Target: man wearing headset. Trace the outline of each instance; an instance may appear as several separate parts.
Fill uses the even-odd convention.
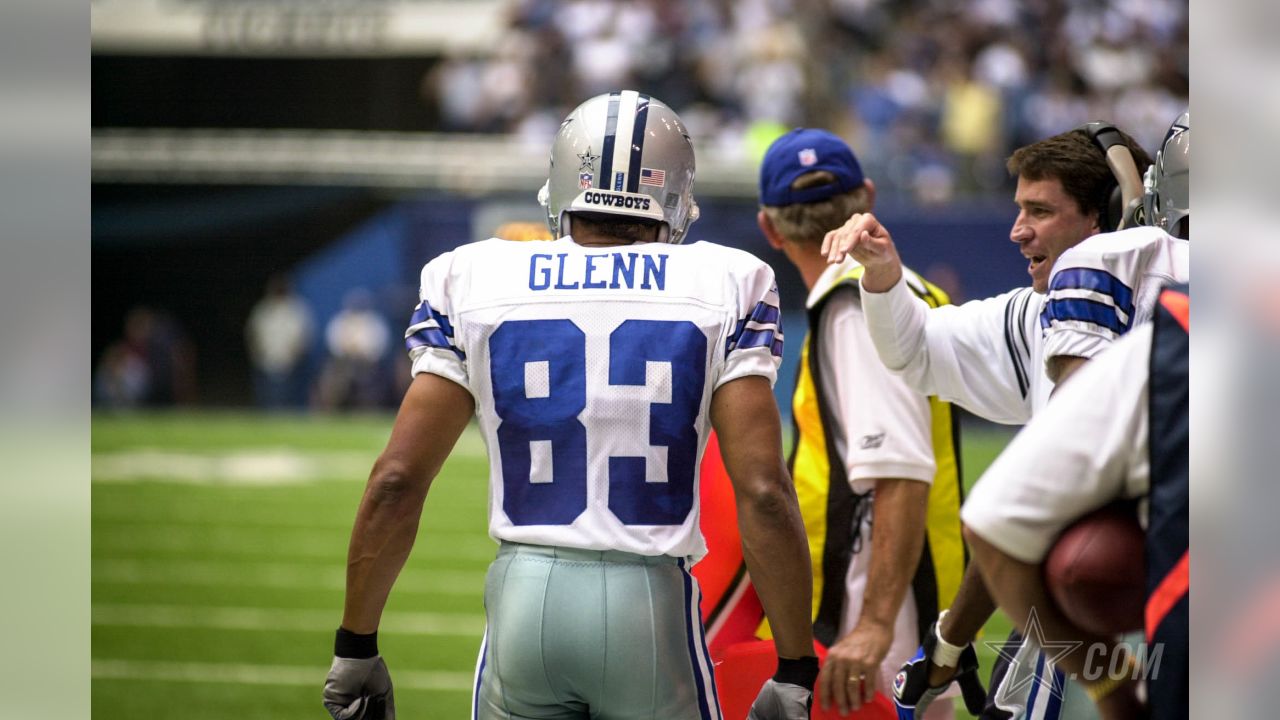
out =
[[[1140,714],[1133,674],[1098,677],[1088,665],[1122,667],[1110,653],[1128,653],[1109,638],[1094,638],[1073,625],[1047,600],[1041,565],[1055,539],[1073,520],[1117,498],[1142,498],[1140,518],[1146,530],[1147,607],[1145,632],[1148,642],[1162,648],[1164,663],[1145,680],[1147,704],[1152,718],[1187,718],[1188,519],[1187,395],[1189,296],[1168,286],[1188,280],[1190,113],[1184,113],[1173,123],[1148,174],[1141,221],[1149,226],[1091,238],[1065,254],[1054,268],[1046,311],[1045,347],[1078,365],[1114,343],[1115,348],[1064,386],[1063,392],[1011,444],[986,473],[964,507],[966,534],[988,587],[1005,611],[1018,622],[1035,608],[1043,636],[1055,642],[1080,641],[1091,651],[1068,653],[1058,662],[1076,675],[1105,718],[1127,718]],[[1097,642],[1107,643],[1106,659],[1090,656]],[[1041,461],[1050,447],[1054,463]]]
[[[1132,186],[1151,163],[1148,155],[1130,136],[1103,124],[1091,124],[1020,148],[1008,159],[1007,168],[1018,179],[1014,199],[1020,210],[1009,235],[1027,260],[1031,284],[991,298],[931,309],[912,295],[903,280],[902,265],[888,231],[872,214],[853,215],[843,228],[828,234],[823,248],[834,263],[849,253],[866,267],[860,285],[869,331],[883,363],[901,374],[916,391],[957,403],[979,416],[1003,424],[1024,424],[1046,404],[1055,384],[1046,371],[1041,317],[1055,262],[1072,247],[1099,233],[1114,230],[1125,221],[1126,206],[1141,198]],[[979,686],[976,654],[969,643],[996,607],[975,569],[970,568],[949,611],[944,611],[915,658],[895,678],[894,698],[907,717],[918,717],[955,679],[969,695]],[[1033,679],[1010,678],[1020,692],[991,692],[983,718],[1027,718],[1092,717],[1092,703],[1078,690],[1053,673]],[[1006,669],[998,666],[993,674],[993,686],[1000,686]],[[1031,667],[1043,666],[1032,656]]]

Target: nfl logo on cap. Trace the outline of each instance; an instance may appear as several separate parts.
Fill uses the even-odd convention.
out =
[[[849,146],[841,139],[828,131],[810,128],[797,128],[776,139],[769,147],[762,159],[760,169],[760,200],[762,205],[773,206],[821,202],[838,194],[850,192],[866,184],[861,169]],[[832,174],[832,180],[819,185],[796,189],[791,185],[802,176],[819,170]]]

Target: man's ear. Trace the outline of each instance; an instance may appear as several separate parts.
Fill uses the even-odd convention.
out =
[[[769,245],[776,250],[783,250],[785,241],[772,224],[770,219],[762,208],[757,215],[757,222]]]
[[[867,195],[867,202],[866,206],[868,212],[873,212],[876,198],[876,188],[874,182],[869,178],[864,178],[864,185]]]
[[[1102,232],[1102,229],[1100,221],[1100,213],[1096,212],[1091,213],[1092,227],[1091,225],[1092,234],[1098,234]]]

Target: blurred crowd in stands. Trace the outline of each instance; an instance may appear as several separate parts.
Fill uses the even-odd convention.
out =
[[[427,129],[471,133],[511,133],[543,151],[568,111],[591,95],[621,88],[639,88],[676,108],[700,149],[728,158],[757,159],[773,139],[795,125],[827,127],[847,139],[882,193],[916,204],[940,204],[993,194],[1007,200],[1011,184],[1003,163],[1014,148],[1092,120],[1111,120],[1154,152],[1169,123],[1188,103],[1188,7],[1184,0],[590,0],[514,0],[508,5],[505,35],[493,48],[446,57],[424,79],[421,92],[441,126]],[[283,277],[277,277],[246,320],[246,343],[256,400],[262,408],[341,410],[394,406],[410,376],[403,348],[384,318],[389,316],[366,289],[352,289],[319,333],[311,310]],[[95,406],[121,408],[190,404],[196,400],[193,346],[174,318],[160,310],[138,306],[124,320],[123,336],[100,356],[94,378]],[[929,268],[936,282],[948,282],[948,267]],[[543,233],[538,225],[511,236],[523,240]]]
[[[1154,149],[1172,117],[1186,107],[1188,92],[1188,12],[1186,0],[813,0],[568,0],[517,0],[510,5],[504,38],[490,51],[449,57],[424,80],[423,92],[447,131],[516,134],[543,148],[563,116],[583,98],[621,87],[645,90],[675,107],[697,141],[719,153],[758,155],[781,130],[800,125],[829,127],[849,140],[882,187],[920,203],[944,202],[1010,186],[1002,163],[1013,148],[1092,120],[1111,120]]]
[[[264,295],[254,306],[245,322],[245,343],[251,371],[253,399],[258,408],[273,411],[319,410],[327,412],[369,410],[396,406],[411,380],[408,361],[372,291],[358,286],[344,294],[342,308],[325,323],[322,334],[317,335],[313,310],[283,274],[270,278]],[[197,402],[193,348],[183,328],[166,312],[141,305],[128,311],[121,338],[103,352],[94,375],[93,402],[97,408],[121,410],[193,405]]]
[[[124,320],[122,337],[107,347],[102,353],[93,377],[93,401],[95,405],[120,408],[157,407],[193,404],[197,398],[194,349],[185,331],[172,315],[165,311],[139,305],[129,310]]]

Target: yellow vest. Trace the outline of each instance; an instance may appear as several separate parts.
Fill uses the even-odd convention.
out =
[[[870,538],[854,538],[869,497],[854,495],[846,476],[843,460],[832,456],[830,410],[826,405],[817,368],[817,344],[821,313],[835,289],[852,285],[855,292],[864,268],[858,266],[839,278],[808,312],[809,331],[805,337],[793,401],[794,443],[789,465],[797,492],[811,552],[814,583],[813,608],[815,638],[829,646],[838,639],[847,571],[855,541],[866,544]],[[939,612],[952,604],[969,557],[961,536],[959,512],[963,497],[959,459],[959,425],[953,422],[951,404],[930,396],[932,436],[937,469],[928,498],[925,546],[911,586],[918,611],[919,635],[921,639]],[[932,307],[950,303],[944,291],[907,271],[908,287]]]

